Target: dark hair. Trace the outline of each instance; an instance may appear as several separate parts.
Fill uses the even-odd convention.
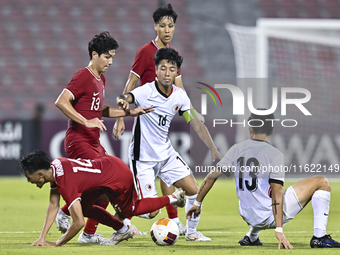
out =
[[[45,169],[43,170],[48,170],[50,167],[50,163],[51,161],[48,156],[47,153],[41,150],[36,150],[22,157],[19,161],[20,168],[22,172],[26,171],[30,174],[32,174],[38,170]]]
[[[165,48],[161,48],[155,53],[154,60],[157,68],[161,60],[167,60],[168,62],[175,63],[177,64],[177,68],[180,69],[182,62],[183,64],[183,59],[176,50],[172,48],[167,47]]]
[[[88,50],[90,58],[91,60],[92,58],[92,52],[95,51],[97,52],[99,56],[104,53],[104,54],[108,54],[110,50],[116,50],[119,46],[117,41],[113,36],[112,37],[108,31],[106,31],[94,36],[88,44]]]
[[[155,12],[153,14],[153,19],[155,24],[157,24],[162,18],[167,16],[172,18],[174,23],[176,23],[177,18],[177,14],[175,12],[172,8],[171,4],[166,5],[168,6],[163,6],[155,10]]]
[[[268,115],[259,115],[252,113],[250,117],[248,119],[248,123],[251,119],[251,126],[255,134],[264,134],[268,135],[268,136],[272,134],[274,127],[273,125],[274,121],[267,120],[270,119],[275,119],[274,115],[273,113]],[[259,108],[256,110],[268,110],[264,108],[263,108]]]

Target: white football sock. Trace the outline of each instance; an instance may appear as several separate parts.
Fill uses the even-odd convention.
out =
[[[124,224],[124,226],[120,229],[116,231],[119,233],[124,233],[128,230],[128,226]]]
[[[123,221],[124,225],[127,225],[125,226],[130,225],[131,225],[131,219],[125,218]]]
[[[317,190],[313,195],[311,201],[314,214],[314,236],[317,237],[322,237],[327,234],[326,233],[326,229],[328,220],[329,209],[330,199],[330,193],[329,191],[321,190]]]
[[[200,218],[200,214],[199,216],[195,218],[192,215],[191,220],[188,220],[187,218],[187,235],[192,234],[196,232],[196,228],[198,224]],[[192,196],[187,196],[187,198],[185,208],[186,212],[193,206],[195,199],[196,201],[197,194]],[[202,205],[201,206],[202,208]]]
[[[251,243],[252,242],[256,241],[258,237],[261,230],[259,229],[255,229],[251,227],[249,232],[246,234],[250,239]]]

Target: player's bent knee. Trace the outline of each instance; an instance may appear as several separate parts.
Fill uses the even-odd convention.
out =
[[[318,189],[329,191],[331,191],[331,188],[327,177],[323,176],[319,175],[321,176],[316,176],[317,179],[318,177],[318,185],[320,188]]]

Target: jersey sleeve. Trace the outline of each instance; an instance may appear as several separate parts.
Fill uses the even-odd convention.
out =
[[[281,153],[272,161],[270,169],[271,169],[269,175],[269,182],[272,183],[278,183],[282,185],[283,185],[285,179],[284,162],[284,157],[282,153]]]
[[[134,62],[132,66],[131,71],[133,73],[139,78],[142,76],[145,70],[147,65],[147,61],[145,59],[147,58],[146,54],[146,50],[142,47],[141,50],[140,48],[136,54],[136,56]]]
[[[74,100],[82,96],[85,92],[86,86],[85,88],[84,84],[81,73],[82,73],[80,70],[79,72],[75,74],[72,78],[70,82],[65,88],[67,90],[72,94]]]
[[[183,116],[187,123],[188,123],[195,118],[197,118],[197,116],[194,109],[191,109],[191,105],[190,100],[185,91],[182,90],[181,92],[182,98],[181,96],[182,100],[181,101],[183,102],[181,107],[179,110],[179,115],[182,116]]]
[[[144,107],[144,103],[148,98],[151,92],[151,88],[148,86],[144,86],[146,85],[139,87],[129,92],[132,95],[133,99],[134,102],[131,103],[133,103],[138,107]]]
[[[66,168],[71,167],[73,166],[65,164],[66,160],[67,159],[55,159],[55,160],[51,162],[51,167],[53,168],[54,176],[57,185],[58,191],[65,201],[68,206],[68,209],[70,209],[74,202],[81,199],[81,194],[78,190],[77,186],[75,185],[74,184],[74,179],[70,178],[70,176],[66,177],[65,174]]]

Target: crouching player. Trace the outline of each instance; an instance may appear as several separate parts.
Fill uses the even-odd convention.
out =
[[[201,185],[200,191],[193,206],[187,211],[187,218],[196,217],[202,212],[200,205],[218,177],[224,172],[230,174],[230,169],[236,169],[235,174],[236,191],[239,201],[239,213],[251,228],[249,232],[239,241],[240,245],[245,246],[253,246],[262,245],[262,241],[258,237],[261,230],[268,229],[275,229],[275,234],[278,241],[279,250],[282,244],[286,249],[293,248],[283,233],[283,225],[291,220],[311,201],[314,215],[314,234],[310,242],[311,248],[340,248],[340,244],[331,238],[331,236],[326,234],[326,228],[328,219],[331,189],[327,178],[320,176],[316,176],[302,180],[287,188],[283,193],[284,173],[281,168],[284,166],[284,158],[283,153],[268,143],[268,138],[273,132],[272,122],[269,120],[274,118],[273,114],[264,116],[252,114],[248,120],[253,120],[252,125],[258,127],[249,127],[249,130],[251,139],[232,146],[218,164],[216,171],[209,173]],[[241,171],[242,167],[246,171]]]
[[[28,181],[40,188],[47,182],[51,182],[50,200],[42,232],[39,238],[31,246],[60,246],[66,243],[74,237],[83,227],[85,223],[84,216],[95,220],[116,230],[110,239],[102,240],[100,244],[107,245],[117,245],[120,241],[130,239],[134,234],[133,230],[122,222],[125,218],[147,213],[154,211],[172,203],[183,208],[185,204],[184,193],[181,189],[176,190],[172,195],[154,198],[149,198],[138,200],[134,186],[132,173],[127,165],[117,157],[106,155],[93,160],[85,159],[73,159],[61,158],[50,161],[45,152],[41,151],[35,151],[23,157],[20,161],[20,166]],[[69,210],[73,221],[70,227],[62,237],[55,242],[46,241],[45,238],[49,230],[53,223],[59,208],[60,194],[69,206]],[[95,201],[105,193],[116,212],[117,218],[111,214],[102,207],[95,205]]]

